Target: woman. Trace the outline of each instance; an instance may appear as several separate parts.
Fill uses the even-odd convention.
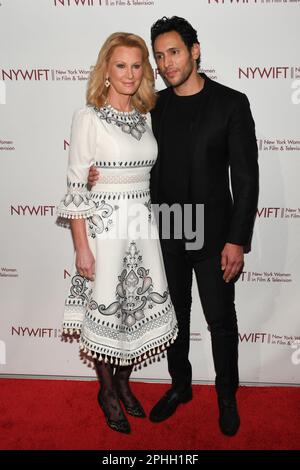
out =
[[[87,107],[74,113],[72,126],[67,180],[68,192],[58,207],[58,215],[70,221],[76,255],[74,272],[66,301],[63,326],[66,333],[80,332],[81,348],[95,359],[95,365],[101,384],[98,401],[105,414],[108,426],[120,432],[129,433],[130,427],[121,407],[120,400],[129,414],[138,417],[146,417],[141,405],[130,389],[129,378],[133,367],[148,359],[156,356],[174,341],[177,333],[177,326],[175,314],[168,291],[158,237],[140,237],[138,227],[142,226],[156,233],[155,221],[151,214],[149,185],[150,171],[156,159],[157,145],[152,133],[149,110],[155,105],[154,79],[145,42],[138,36],[127,33],[115,33],[108,38],[100,51],[97,62],[91,73],[87,93]],[[93,164],[102,171],[99,181],[89,192],[86,184],[89,167]],[[129,215],[138,212],[138,219],[129,224]]]

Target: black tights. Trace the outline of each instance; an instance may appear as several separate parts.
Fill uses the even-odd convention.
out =
[[[99,394],[104,405],[109,418],[114,421],[118,421],[125,418],[119,399],[120,397],[124,404],[130,407],[134,406],[136,403],[136,399],[132,393],[129,386],[129,380],[133,367],[134,366],[121,366],[115,367],[110,364],[103,361],[100,362],[95,359],[95,367],[100,381],[101,387]]]

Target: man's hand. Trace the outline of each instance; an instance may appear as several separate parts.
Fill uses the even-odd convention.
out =
[[[89,170],[88,179],[88,186],[92,187],[93,186],[96,184],[99,178],[99,173],[96,167],[95,166],[91,166]]]
[[[243,246],[238,245],[229,243],[226,243],[223,250],[221,254],[221,268],[224,272],[223,278],[225,282],[229,282],[238,275],[242,268],[244,263],[244,255]]]

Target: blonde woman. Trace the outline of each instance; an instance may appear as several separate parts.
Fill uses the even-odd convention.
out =
[[[149,183],[150,171],[157,157],[157,145],[151,129],[151,120],[149,112],[155,105],[154,79],[146,45],[141,37],[128,33],[114,33],[105,42],[100,51],[97,62],[91,73],[87,93],[87,107],[75,112],[72,125],[67,179],[68,191],[58,207],[58,215],[70,221],[75,250],[75,265],[65,306],[63,327],[66,334],[80,333],[81,348],[94,359],[101,386],[98,396],[98,401],[105,414],[107,423],[115,431],[130,433],[130,425],[123,411],[121,402],[128,414],[138,417],[146,417],[142,406],[129,388],[129,378],[134,365],[139,366],[144,361],[152,362],[175,339],[177,332],[176,316],[169,295],[158,237],[140,236],[139,227],[155,228],[155,220],[151,213]],[[87,177],[90,165],[94,165],[101,171],[98,183],[89,191],[87,187]],[[135,231],[130,227],[129,214],[138,213],[138,223]],[[124,217],[128,223],[124,232]]]

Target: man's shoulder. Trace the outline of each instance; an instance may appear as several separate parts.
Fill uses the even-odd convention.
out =
[[[242,92],[223,84],[215,81],[215,80],[208,79],[208,84],[211,93],[222,106],[226,105],[240,105],[248,103],[248,99],[246,95]]]
[[[242,92],[225,85],[214,80],[210,79],[208,79],[208,84],[214,94],[218,96],[218,98],[224,97],[222,98],[232,101],[239,101],[245,99],[246,95]]]

